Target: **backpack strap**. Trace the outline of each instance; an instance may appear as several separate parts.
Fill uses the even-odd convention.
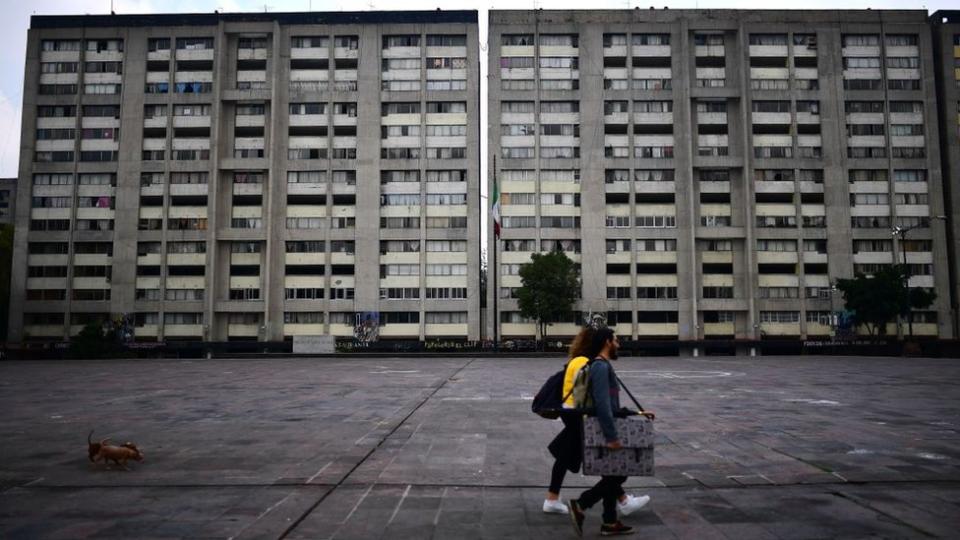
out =
[[[620,385],[626,392],[631,399],[637,407],[640,412],[644,412],[644,409],[638,402],[634,396],[620,378],[614,371],[614,375],[617,381]]]
[[[571,390],[567,394],[562,397],[561,404],[565,403],[568,398],[573,395],[574,385],[571,385]],[[582,366],[578,372],[583,370],[585,368],[589,367],[593,360],[587,360],[589,361]],[[576,379],[576,373],[574,376],[574,383]],[[566,367],[565,370],[566,372]]]

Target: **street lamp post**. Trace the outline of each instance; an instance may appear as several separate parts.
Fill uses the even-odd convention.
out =
[[[913,320],[912,313],[913,308],[910,304],[909,284],[909,280],[911,276],[909,265],[907,263],[906,251],[902,243],[906,240],[906,234],[914,229],[919,228],[924,226],[921,222],[907,227],[895,226],[891,231],[891,235],[897,240],[897,250],[901,253],[902,263],[905,271],[904,278],[904,287],[907,292],[908,298],[908,318],[909,336],[913,338],[913,331],[912,324]],[[947,217],[943,215],[933,216],[933,219],[946,221]],[[900,324],[902,330],[902,321]]]

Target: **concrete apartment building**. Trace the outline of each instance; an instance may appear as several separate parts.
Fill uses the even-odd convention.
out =
[[[954,314],[954,337],[960,336],[960,323],[957,318],[960,307],[960,11],[939,11],[930,16],[934,45],[936,72],[937,96],[939,111],[940,145],[944,190],[944,205],[947,209],[949,253],[952,281],[950,290],[951,298],[951,308]]]
[[[63,340],[90,323],[126,316],[138,340],[278,341],[300,335],[353,336],[359,321],[373,321],[381,339],[480,339],[479,67],[476,11],[415,12],[263,13],[181,15],[33,16],[28,36],[13,277],[10,341]]]
[[[836,280],[905,260],[910,269],[909,286],[935,289],[940,295],[932,308],[914,315],[913,334],[954,338],[949,289],[947,242],[941,176],[933,44],[925,11],[769,11],[636,9],[603,11],[490,11],[489,154],[501,190],[503,223],[496,280],[488,295],[499,294],[499,313],[489,316],[488,329],[498,320],[503,338],[534,336],[534,324],[521,318],[513,295],[520,282],[517,270],[533,253],[561,246],[582,268],[583,284],[575,318],[552,325],[550,335],[570,335],[583,314],[603,311],[620,336],[669,340],[808,338],[830,335],[843,299],[831,286]],[[957,109],[944,116],[956,150]]]

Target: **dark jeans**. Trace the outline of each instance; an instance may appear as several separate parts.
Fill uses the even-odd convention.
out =
[[[617,505],[618,499],[623,493],[622,484],[626,481],[627,477],[621,476],[602,476],[599,482],[589,489],[582,493],[577,501],[581,508],[586,509],[590,508],[598,502],[602,500],[603,506],[603,523],[610,524],[617,522]]]

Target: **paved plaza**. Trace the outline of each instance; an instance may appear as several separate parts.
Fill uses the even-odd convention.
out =
[[[546,377],[563,366],[562,358],[428,358],[260,359],[0,362],[0,538],[269,538],[274,539],[575,538],[567,517],[543,514],[540,509],[552,461],[545,447],[562,425],[532,415],[529,401]],[[623,358],[614,366],[646,408],[657,412],[656,477],[629,479],[627,491],[652,495],[649,506],[623,520],[639,529],[638,538],[909,538],[960,537],[960,361],[939,359],[778,357],[724,358]],[[147,457],[126,471],[89,463],[85,439],[92,428],[95,438],[136,441]],[[594,480],[570,474],[562,496],[573,496]],[[599,506],[589,511],[584,537],[599,537]]]

